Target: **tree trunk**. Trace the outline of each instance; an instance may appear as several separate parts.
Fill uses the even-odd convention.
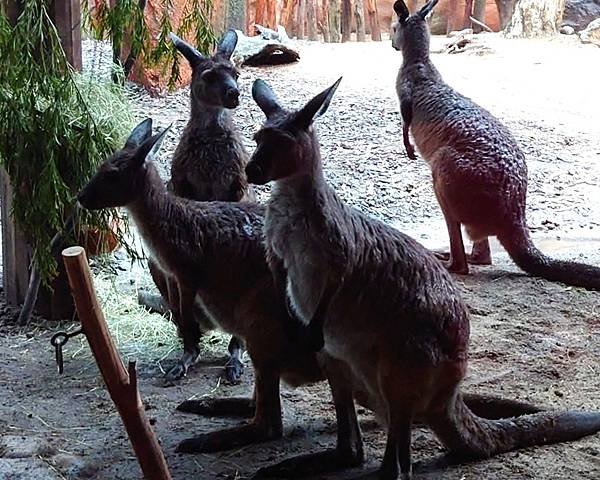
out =
[[[532,38],[553,35],[557,33],[557,28],[562,18],[565,0],[519,0],[515,7],[515,11],[509,23],[506,28],[506,34],[510,37],[517,37]]]
[[[331,43],[340,43],[340,0],[328,0],[329,38]]]
[[[246,0],[228,0],[227,7],[227,11],[225,27],[227,29],[237,29],[245,32],[246,22]]]
[[[255,7],[255,23],[265,26],[266,17],[267,1],[269,0],[256,0]]]
[[[276,30],[277,28],[277,4],[276,0],[267,0],[266,15],[266,27]],[[243,1],[245,4],[245,0],[235,0],[238,1]]]
[[[475,19],[483,23],[485,23],[486,0],[474,0],[474,3],[472,15]],[[479,25],[473,22],[472,26],[474,33],[480,33],[484,28]]]
[[[364,42],[366,39],[365,31],[364,10],[364,5],[363,0],[355,0],[354,5],[354,12],[356,21],[356,25],[357,41],[360,42]]]
[[[367,0],[367,11],[369,19],[371,35],[371,41],[380,41],[382,40],[380,27],[379,22],[377,4],[377,0]]]
[[[280,15],[280,23],[286,30],[291,37],[292,34],[292,25],[294,16],[295,6],[298,0],[284,0]]]
[[[307,0],[307,31],[308,39],[312,41],[318,41],[317,24],[317,7],[316,0]]]
[[[342,42],[347,42],[351,40],[352,20],[352,0],[341,0],[341,24]]]
[[[497,7],[499,15],[499,24],[500,30],[504,30],[508,24],[514,12],[516,0],[495,0]]]
[[[321,17],[322,19],[320,23],[320,27],[322,32],[324,42],[328,43],[331,41],[330,36],[329,23],[328,4],[329,6],[328,0],[323,0],[320,7],[321,13]]]
[[[297,15],[297,20],[298,30],[297,35],[298,39],[304,39],[306,36],[306,31],[305,27],[306,21],[306,0],[299,0],[298,4]]]

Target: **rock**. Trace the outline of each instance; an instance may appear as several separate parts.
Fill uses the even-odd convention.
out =
[[[585,29],[579,32],[579,36],[582,43],[591,43],[600,46],[600,18],[599,18],[589,23],[589,24]]]
[[[591,22],[595,19],[600,18],[600,0],[566,0],[561,26],[569,26],[573,28],[577,31],[583,29]]]
[[[571,26],[568,25],[564,25],[560,27],[559,32],[562,34],[567,35],[571,35],[575,33],[575,29]]]
[[[0,479],[5,480],[58,480],[60,477],[54,472],[50,468],[44,461],[38,458],[26,458],[12,459],[0,458]]]
[[[65,475],[68,479],[79,479],[92,478],[96,473],[98,469],[98,466],[87,461],[80,457],[70,454],[62,453],[52,457],[51,461],[55,468]]]
[[[14,435],[5,435],[0,438],[0,457],[7,458],[21,458],[42,456],[46,456],[55,453],[56,449],[44,438],[36,436]]]

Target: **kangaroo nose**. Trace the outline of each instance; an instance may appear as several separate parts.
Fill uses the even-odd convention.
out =
[[[239,104],[239,92],[237,88],[230,88],[226,91],[225,98],[226,102],[226,106],[233,108],[237,107]]]

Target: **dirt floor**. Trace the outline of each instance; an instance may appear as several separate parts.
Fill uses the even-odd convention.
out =
[[[526,154],[530,172],[528,215],[537,245],[552,256],[600,264],[599,208],[600,160],[600,101],[598,95],[600,48],[580,45],[576,38],[562,37],[552,41],[511,41],[489,35],[482,39],[492,50],[484,54],[434,54],[433,59],[449,83],[493,112],[510,127]],[[248,143],[264,117],[248,95],[254,78],[267,78],[286,105],[297,106],[344,74],[344,79],[328,113],[318,123],[327,177],[346,201],[412,235],[429,247],[445,247],[447,239],[443,220],[432,191],[429,171],[422,160],[410,161],[403,152],[394,83],[401,56],[386,43],[330,45],[302,44],[299,64],[265,69],[244,69],[239,81],[244,94],[235,118]],[[520,274],[497,243],[493,244],[495,266],[474,268],[472,276],[455,278],[472,309],[471,366],[465,389],[519,399],[558,409],[600,409],[600,294],[535,279]],[[9,324],[14,313],[3,305],[0,316],[0,479],[62,479],[67,478],[140,479],[139,469],[120,421],[88,354],[73,355],[82,343],[75,341],[66,347],[66,374],[58,377],[49,340],[56,327],[20,331]],[[258,467],[294,454],[316,451],[335,443],[334,413],[326,384],[291,390],[283,386],[286,434],[283,440],[211,455],[178,455],[173,452],[178,441],[195,434],[238,424],[239,419],[198,417],[175,412],[176,405],[187,398],[251,394],[253,375],[249,365],[240,386],[225,385],[220,378],[226,340],[213,334],[203,344],[203,359],[181,384],[166,389],[160,380],[163,370],[175,361],[177,350],[162,361],[160,355],[138,363],[141,392],[175,479],[245,479]],[[596,479],[600,477],[600,434],[569,444],[528,449],[426,475],[416,472],[415,479]],[[140,117],[151,114],[158,126],[175,125],[162,159],[166,162],[187,119],[189,91],[183,90],[164,99],[151,99],[135,88],[130,92]],[[375,466],[383,453],[384,436],[368,412],[360,410],[369,461],[367,469]],[[442,447],[427,430],[415,429],[413,437],[414,461],[424,461],[442,453]],[[140,268],[119,273],[125,286]],[[358,472],[352,472],[324,478],[352,478]],[[439,49],[445,39],[435,38],[432,49]]]

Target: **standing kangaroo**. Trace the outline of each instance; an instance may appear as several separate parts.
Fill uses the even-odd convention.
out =
[[[438,1],[432,0],[411,16],[403,0],[397,0],[394,5],[397,21],[393,28],[392,45],[404,55],[396,84],[403,124],[403,141],[409,158],[416,159],[409,137],[410,128],[418,150],[431,167],[434,190],[448,228],[450,243],[450,256],[439,255],[446,260],[449,271],[462,274],[468,274],[468,262],[475,264],[492,264],[488,238],[495,235],[517,265],[529,274],[570,285],[592,289],[600,289],[600,269],[579,263],[551,259],[538,250],[531,241],[525,213],[527,186],[527,168],[524,156],[515,139],[505,126],[490,113],[447,85],[429,58],[429,33],[426,18]],[[466,256],[461,231],[461,224],[474,243],[471,255]]]
[[[254,200],[252,189],[248,186],[244,170],[248,157],[240,136],[232,121],[229,110],[239,106],[238,73],[230,59],[237,43],[237,34],[230,29],[221,40],[213,57],[205,57],[193,47],[171,32],[171,39],[175,46],[185,57],[192,68],[192,78],[190,90],[191,104],[191,114],[172,159],[170,188],[176,196],[199,201],[231,201]],[[183,318],[177,325],[184,344],[184,352],[179,362],[166,375],[168,380],[173,381],[186,375],[188,369],[196,360],[199,354],[198,344],[202,334],[213,328],[211,322],[200,309],[196,308],[192,319]],[[174,285],[151,260],[149,266],[150,272],[165,302],[142,293],[139,302],[160,312],[169,310],[168,305],[178,305],[178,293]],[[243,371],[242,355],[243,343],[233,336],[229,345],[230,358],[225,367],[225,378],[232,383],[237,383]]]
[[[131,134],[123,149],[105,161],[77,198],[88,209],[126,207],[135,221],[156,265],[173,277],[184,294],[173,312],[175,316],[189,315],[192,302],[218,327],[245,340],[255,371],[254,398],[232,398],[186,401],[177,408],[182,411],[210,415],[255,415],[251,423],[194,437],[184,441],[178,447],[179,452],[213,452],[282,437],[282,423],[279,390],[280,378],[293,387],[326,379],[323,372],[337,363],[323,354],[316,354],[308,341],[306,328],[288,313],[283,285],[278,285],[267,264],[263,233],[264,207],[253,203],[197,202],[176,197],[166,189],[151,158],[158,149],[164,133],[151,137],[152,123],[149,118],[138,125]],[[337,402],[338,424],[347,426],[339,443],[346,454],[346,465],[356,465],[362,461],[362,445],[353,405],[342,396],[354,394],[343,367],[336,366],[329,376],[332,387],[345,402]],[[473,395],[466,398],[469,406],[493,417],[539,410],[532,405]],[[355,391],[354,396],[365,399],[365,395]]]
[[[435,256],[410,237],[344,204],[324,178],[318,140],[312,125],[314,119],[326,111],[340,80],[312,99],[300,111],[288,112],[281,107],[274,93],[264,81],[256,80],[253,86],[253,97],[267,117],[266,123],[256,135],[257,147],[246,170],[250,182],[256,184],[274,183],[265,218],[265,232],[268,254],[282,261],[287,273],[287,295],[294,310],[304,324],[322,323],[325,352],[349,367],[353,384],[367,392],[370,404],[387,427],[387,442],[378,478],[387,480],[411,478],[411,425],[418,420],[431,428],[451,453],[461,458],[475,459],[530,446],[572,440],[600,431],[600,412],[544,412],[507,419],[484,419],[474,414],[465,403],[460,386],[466,372],[470,323],[468,311],[449,273]]]

